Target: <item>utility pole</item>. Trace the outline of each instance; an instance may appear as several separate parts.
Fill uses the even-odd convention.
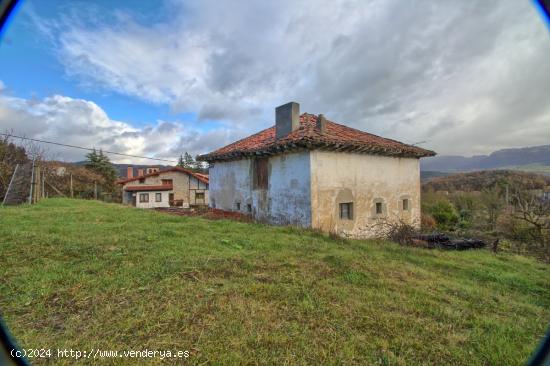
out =
[[[70,197],[73,198],[74,198],[73,191],[73,177],[71,172],[70,175]]]

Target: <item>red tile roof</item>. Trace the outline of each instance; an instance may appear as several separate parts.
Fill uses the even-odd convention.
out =
[[[129,186],[125,187],[124,190],[129,191],[159,191],[172,190],[174,185],[170,184],[165,184],[163,185],[149,185]]]
[[[231,160],[249,156],[267,154],[274,154],[290,150],[311,150],[316,149],[338,151],[356,152],[401,157],[419,157],[434,156],[435,152],[368,133],[327,120],[325,132],[321,132],[316,126],[317,115],[304,113],[300,117],[300,128],[279,139],[275,139],[275,126],[269,128],[207,154],[199,156],[198,160],[209,161]]]
[[[197,173],[187,169],[178,166],[174,167],[147,174],[140,176],[138,176],[131,178],[119,180],[116,182],[119,184],[125,184],[129,182],[138,180],[144,178],[155,176],[157,176],[163,173],[176,171],[184,173],[192,176],[206,184],[210,183],[209,182],[209,178],[207,174]]]

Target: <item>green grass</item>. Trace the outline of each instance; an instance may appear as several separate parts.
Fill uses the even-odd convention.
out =
[[[65,199],[50,199],[33,206],[0,209],[0,308],[4,319],[23,348],[190,350],[189,364],[286,364],[477,365],[517,365],[525,362],[543,335],[550,320],[550,266],[528,258],[506,254],[494,255],[487,251],[450,252],[401,247],[395,244],[372,241],[336,241],[318,233],[286,227],[275,227],[222,220],[212,221],[194,217],[179,217],[97,202]],[[103,359],[104,364],[162,363],[162,360]],[[51,359],[54,364],[75,364],[72,359]],[[33,363],[42,364],[46,361],[34,359]]]

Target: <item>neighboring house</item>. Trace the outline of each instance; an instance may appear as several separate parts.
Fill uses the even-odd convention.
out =
[[[193,206],[197,206],[208,205],[208,186],[209,184],[208,175],[193,172],[184,168],[174,167],[164,170],[151,172],[151,173],[118,181],[122,186],[123,191],[122,195],[124,204],[129,204],[139,208],[171,207],[176,206],[187,208]],[[131,166],[127,168],[130,174]]]
[[[384,223],[404,221],[416,227],[420,226],[420,181],[419,158],[436,155],[432,151],[377,136],[326,120],[323,115],[299,114],[299,105],[292,102],[276,108],[276,124],[272,127],[198,158],[210,162],[210,207],[247,213],[260,220],[276,224],[288,224],[315,228],[351,237],[372,237],[381,234]]]

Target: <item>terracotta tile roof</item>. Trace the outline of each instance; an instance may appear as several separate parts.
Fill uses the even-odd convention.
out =
[[[171,190],[173,189],[173,185],[169,184],[164,184],[166,185],[149,185],[129,186],[125,187],[124,190],[129,191],[160,191]]]
[[[178,166],[174,167],[147,174],[140,176],[138,176],[131,178],[119,180],[115,183],[121,184],[125,184],[129,182],[138,180],[144,178],[155,176],[157,176],[163,173],[177,171],[190,175],[201,181],[206,184],[210,183],[209,182],[209,178],[207,174],[197,173],[187,169]]]
[[[253,155],[274,154],[290,150],[309,150],[316,149],[336,151],[358,152],[372,154],[401,157],[419,157],[434,156],[435,152],[368,133],[327,120],[325,132],[321,132],[316,126],[317,115],[304,113],[300,117],[300,127],[286,136],[277,140],[275,136],[275,126],[269,128],[207,154],[199,156],[197,160],[210,161],[231,160]]]

